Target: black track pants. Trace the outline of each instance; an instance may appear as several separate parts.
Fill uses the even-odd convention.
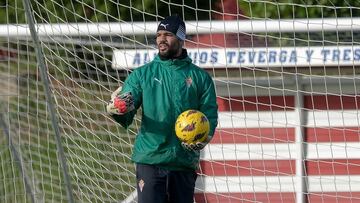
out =
[[[136,167],[137,191],[139,203],[192,203],[193,201],[195,183],[197,176],[196,171],[171,171],[159,168],[159,167],[151,165],[137,164]]]

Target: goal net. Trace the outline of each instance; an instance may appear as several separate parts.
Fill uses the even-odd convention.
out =
[[[157,25],[165,16],[176,14],[186,21],[187,35],[185,46],[193,62],[210,73],[215,84],[219,109],[219,122],[214,139],[202,152],[198,179],[196,183],[194,202],[360,202],[360,67],[360,17],[360,3],[353,1],[331,1],[321,4],[315,1],[227,0],[204,1],[160,0],[154,1],[72,0],[4,0],[0,6],[0,202],[137,202],[134,164],[130,159],[134,140],[141,125],[141,116],[137,116],[129,129],[125,130],[106,114],[105,107],[112,92],[122,85],[125,79],[131,71],[153,59],[156,54],[155,34]]]

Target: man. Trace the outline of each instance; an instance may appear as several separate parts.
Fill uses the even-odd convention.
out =
[[[185,37],[185,23],[177,16],[169,16],[160,22],[157,29],[156,40],[159,53],[154,60],[134,70],[125,81],[120,94],[116,94],[106,108],[116,121],[126,128],[131,124],[137,109],[142,106],[142,118],[141,127],[134,144],[132,159],[136,164],[136,172],[138,199],[139,203],[149,203],[174,202],[187,203],[193,202],[194,189],[197,176],[195,171],[198,167],[200,150],[210,141],[216,128],[218,119],[216,98],[213,81],[208,73],[193,64],[183,48]],[[175,134],[175,122],[178,115],[188,109],[196,109],[204,113],[210,122],[210,130],[209,139],[204,143],[199,143],[192,145],[181,143]]]

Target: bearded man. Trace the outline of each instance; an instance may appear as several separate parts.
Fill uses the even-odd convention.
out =
[[[213,81],[210,75],[204,70],[193,64],[186,51],[183,47],[186,36],[185,22],[178,16],[168,16],[159,23],[156,34],[156,41],[158,49],[158,55],[150,62],[134,70],[127,78],[119,93],[116,93],[107,106],[107,110],[117,122],[126,128],[131,124],[138,108],[142,107],[142,116],[141,127],[136,137],[133,149],[132,160],[136,165],[138,203],[159,203],[172,202],[188,203],[193,202],[193,198],[199,160],[200,151],[213,137],[218,118],[218,109]],[[210,132],[206,142],[189,145],[180,141],[175,134],[175,122],[179,114],[190,109],[198,110],[205,114],[210,123]]]

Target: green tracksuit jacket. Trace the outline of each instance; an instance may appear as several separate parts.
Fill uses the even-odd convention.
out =
[[[161,60],[157,55],[153,61],[134,70],[125,81],[121,93],[131,92],[134,98],[135,110],[120,116],[114,115],[114,119],[126,128],[132,123],[136,111],[141,105],[142,109],[142,116],[141,127],[135,141],[132,160],[137,163],[156,165],[163,168],[171,170],[188,170],[197,169],[199,164],[199,152],[194,152],[183,149],[180,142],[175,134],[175,123],[177,116],[187,109],[197,109],[204,113],[210,121],[210,136],[212,137],[217,126],[218,114],[218,109],[213,81],[209,74],[192,63],[189,57],[183,59]]]

